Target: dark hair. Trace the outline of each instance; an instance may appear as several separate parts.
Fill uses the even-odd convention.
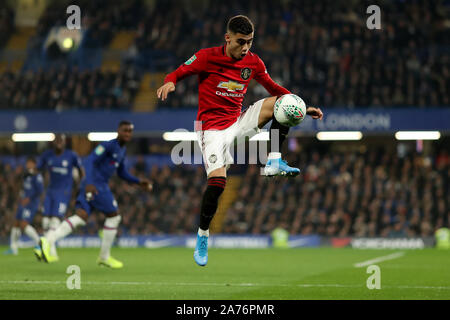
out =
[[[240,33],[244,35],[248,35],[254,31],[254,26],[250,19],[246,16],[242,15],[238,15],[229,19],[228,23],[227,24],[227,31],[231,31],[233,33]]]
[[[37,163],[36,159],[33,157],[27,157],[26,162],[33,162],[35,165]]]
[[[66,139],[66,135],[63,133],[56,133],[55,136],[55,138],[58,137],[64,140]]]
[[[119,128],[124,125],[133,125],[130,121],[124,120],[122,120],[119,124]]]

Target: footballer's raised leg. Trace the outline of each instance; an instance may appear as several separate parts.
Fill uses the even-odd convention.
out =
[[[46,236],[40,238],[40,246],[42,254],[42,258],[45,262],[50,263],[59,261],[55,247],[55,243],[59,240],[66,237],[70,234],[77,228],[81,226],[85,226],[88,218],[88,214],[83,210],[77,207],[76,214],[66,219],[55,229],[49,231]]]
[[[274,107],[278,97],[274,97],[266,98],[263,102],[259,116],[258,123],[259,128],[263,127],[270,121],[272,121],[269,134],[270,136],[270,152],[268,156],[268,160],[264,169],[264,174],[267,176],[297,176],[300,172],[299,168],[290,167],[286,161],[282,160],[281,151],[282,146],[289,132],[289,127],[281,125],[276,119],[274,115]]]

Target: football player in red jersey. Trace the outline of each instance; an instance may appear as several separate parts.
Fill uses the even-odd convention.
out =
[[[270,129],[271,139],[274,130],[278,130],[278,149],[270,152],[268,156],[268,161],[264,170],[265,174],[271,176],[278,175],[295,176],[299,174],[299,169],[290,167],[281,158],[280,148],[290,129],[277,122],[274,116],[274,104],[279,96],[290,93],[290,91],[275,83],[270,77],[262,60],[254,53],[250,51],[254,35],[254,26],[248,17],[239,14],[228,21],[225,37],[225,45],[218,47],[206,48],[199,51],[173,72],[167,75],[162,86],[157,91],[157,95],[162,101],[166,100],[169,93],[174,91],[177,82],[191,75],[197,74],[199,81],[199,108],[196,121],[202,125],[195,128],[203,157],[208,179],[208,185],[202,200],[199,228],[194,256],[196,263],[202,266],[206,265],[208,257],[207,253],[209,232],[209,225],[217,209],[219,198],[225,188],[226,180],[226,172],[233,159],[230,149],[235,140],[239,142],[254,135],[265,125],[272,120]],[[242,112],[242,103],[251,79],[255,79],[270,93],[271,97],[259,100]],[[307,114],[314,119],[322,119],[323,113],[319,108],[307,107]]]

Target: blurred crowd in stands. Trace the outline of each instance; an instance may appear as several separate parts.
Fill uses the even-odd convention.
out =
[[[132,106],[133,99],[139,89],[140,81],[140,74],[133,66],[125,66],[116,72],[95,70],[91,72],[85,71],[80,71],[76,68],[64,68],[57,70],[53,69],[34,73],[30,71],[19,74],[8,72],[0,73],[0,107],[5,106],[15,109],[38,110],[47,109],[59,111],[76,109],[87,110],[107,110],[116,109],[129,110]]]
[[[84,47],[107,47],[116,33],[122,30],[134,31],[135,37],[124,56],[125,61],[135,63],[139,71],[162,72],[166,73],[173,70],[202,48],[222,45],[224,41],[225,25],[229,17],[238,14],[247,14],[255,24],[255,37],[252,50],[260,56],[266,64],[268,71],[275,80],[304,99],[308,104],[330,107],[338,106],[350,108],[359,107],[412,106],[416,107],[449,106],[450,78],[450,4],[448,0],[381,1],[381,30],[369,30],[366,25],[368,7],[373,1],[364,0],[356,1],[293,1],[228,0],[200,1],[157,0],[146,5],[143,0],[117,1],[106,4],[102,1],[79,0],[75,1],[55,1],[46,9],[39,22],[36,34],[30,41],[30,47],[41,47],[46,35],[53,25],[63,25],[67,16],[65,10],[68,4],[78,4],[82,10],[82,25],[86,33]],[[167,101],[158,103],[161,108],[197,108],[197,77],[191,77],[177,84],[177,91]],[[262,86],[251,84],[244,102],[246,106],[268,95]],[[11,19],[7,9],[2,9],[0,16],[9,18],[0,20],[0,30],[11,30]],[[39,91],[50,91],[54,83],[34,81],[34,77],[41,77],[37,75],[28,75],[32,82],[39,83]],[[73,97],[67,105],[83,108],[82,101]],[[93,105],[95,98],[88,92],[86,96],[88,104]],[[108,103],[108,99],[98,104],[106,103],[108,108],[112,105],[124,106],[120,103]],[[118,84],[121,90],[126,90],[127,83],[122,81]],[[14,79],[21,79],[25,75],[14,75]],[[99,87],[101,83],[94,83],[93,87]],[[100,82],[101,77],[91,77]],[[47,108],[55,108],[55,102]],[[20,91],[20,87],[13,88]]]
[[[238,198],[228,212],[224,229],[225,233],[268,233],[278,226],[285,228],[292,234],[317,234],[329,236],[431,236],[437,228],[450,225],[449,195],[450,191],[450,164],[448,155],[445,150],[432,159],[415,154],[402,159],[387,152],[372,151],[366,154],[350,153],[302,153],[292,159],[304,172],[294,179],[280,179],[276,183],[260,175],[258,167],[250,167],[245,174]]]
[[[255,24],[256,31],[252,50],[265,61],[268,71],[275,80],[313,105],[354,107],[359,106],[379,107],[384,106],[449,106],[450,70],[449,48],[450,42],[450,3],[446,1],[384,1],[381,5],[381,30],[369,30],[366,26],[366,8],[373,3],[369,1],[231,1],[210,1],[205,8],[196,10],[174,5],[172,1],[159,1],[158,6],[144,25],[140,25],[137,45],[140,49],[149,48],[174,52],[180,65],[201,48],[223,44],[226,21],[231,16],[238,13],[247,14]],[[178,90],[183,93],[159,105],[170,107],[196,106],[196,76],[178,84]],[[261,85],[249,89],[244,105],[248,105],[268,94]],[[178,65],[173,65],[163,71],[173,70]]]
[[[370,151],[363,154],[352,152],[344,154],[332,152],[320,153],[316,151],[292,153],[289,163],[300,167],[303,173],[294,179],[278,177],[270,179],[260,175],[260,167],[249,164],[243,175],[236,199],[226,214],[221,233],[232,234],[269,234],[275,227],[282,227],[294,235],[317,234],[327,236],[372,236],[395,237],[432,236],[437,228],[450,225],[450,158],[447,151],[443,149],[430,158],[414,153],[401,158],[386,151]],[[131,171],[135,175],[148,177],[154,181],[154,192],[147,193],[116,178],[110,184],[116,197],[123,219],[120,228],[120,235],[192,234],[197,230],[202,194],[207,183],[203,166],[184,167],[148,166],[142,161],[137,161]],[[0,237],[7,236],[12,223],[17,205],[23,171],[21,165],[13,169],[8,165],[0,164]],[[79,230],[78,234],[94,235],[103,226],[103,214],[92,214],[87,226]],[[35,225],[40,228],[40,213],[35,217]],[[73,198],[70,212],[72,214],[74,202]]]
[[[35,36],[31,40],[33,46],[40,46],[44,41],[47,34],[53,26],[65,26],[68,15],[66,11],[68,6],[77,4],[80,8],[82,29],[86,30],[88,40],[87,47],[103,47],[108,45],[113,38],[115,33],[124,30],[135,29],[138,21],[142,20],[142,14],[146,11],[142,0],[113,1],[106,3],[100,0],[58,0],[50,3],[41,16],[37,25]]]
[[[14,17],[15,15],[13,10],[7,6],[1,6],[0,9],[0,49],[2,49],[6,44],[10,37],[13,33],[14,29]]]

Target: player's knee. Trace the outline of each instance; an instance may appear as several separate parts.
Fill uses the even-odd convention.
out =
[[[80,208],[77,208],[76,211],[76,215],[78,216],[86,222],[87,222],[88,218],[88,215],[86,211]]]
[[[210,178],[219,177],[225,177],[226,179],[226,168],[224,165],[223,167],[213,170],[208,176],[208,181]]]
[[[19,223],[19,228],[23,231],[26,227],[28,224],[29,223],[25,220],[20,220]]]
[[[105,220],[104,226],[111,229],[116,229],[119,225],[121,221],[121,215],[117,214],[117,215],[111,217],[107,217]]]
[[[258,123],[258,127],[261,128],[271,120],[272,120],[274,113],[274,109],[275,103],[278,97],[274,96],[269,98],[264,99],[259,116]]]

